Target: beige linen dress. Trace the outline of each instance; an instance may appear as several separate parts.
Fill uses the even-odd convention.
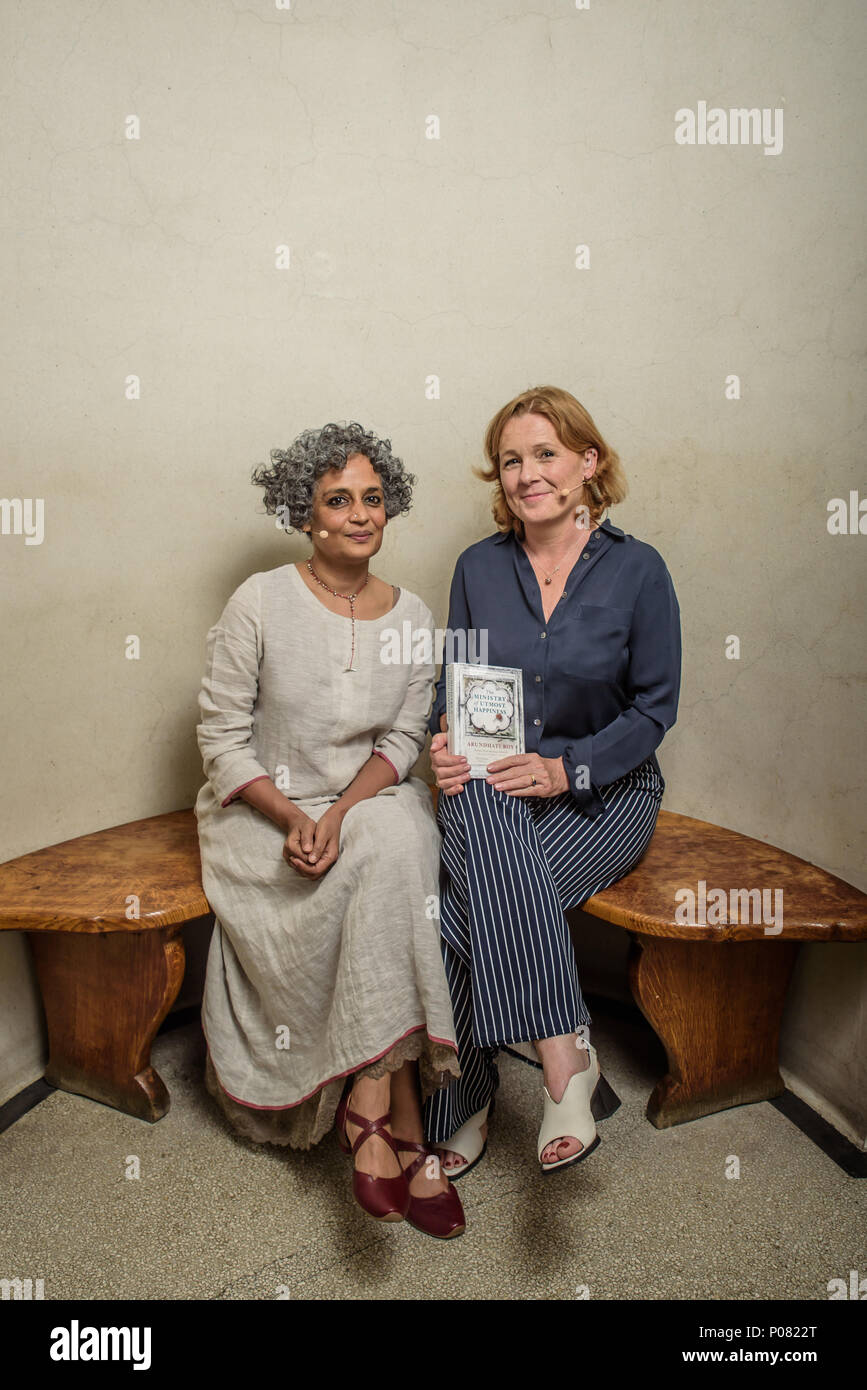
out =
[[[416,636],[434,628],[431,612],[415,594],[402,589],[392,610],[379,619],[357,621],[351,671],[352,623],[323,606],[291,564],[252,575],[233,593],[207,638],[207,668],[199,697],[198,741],[207,780],[195,804],[205,893],[215,915],[202,1007],[202,1023],[208,1045],[206,1081],[233,1127],[247,1138],[305,1148],[317,1142],[331,1127],[347,1073],[363,1070],[380,1076],[417,1057],[424,1096],[458,1076],[453,1016],[439,942],[439,835],[427,785],[408,774],[424,744],[435,666],[427,660],[388,661],[390,631],[402,634],[405,656],[427,656]],[[394,767],[395,783],[349,809],[342,823],[339,859],[320,880],[306,880],[282,858],[285,832],[236,794],[242,787],[265,775],[315,821],[345,790],[375,750]]]

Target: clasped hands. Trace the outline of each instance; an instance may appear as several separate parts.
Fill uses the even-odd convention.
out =
[[[310,880],[320,879],[333,866],[339,855],[340,832],[345,811],[333,805],[317,821],[299,811],[288,832],[282,851],[284,860],[300,875]],[[561,758],[545,759],[534,752],[505,758],[491,763],[486,781],[496,789],[518,797],[552,797],[568,790],[568,781]],[[430,755],[438,786],[446,796],[459,794],[469,777],[469,764],[466,758],[449,754],[447,750],[447,732],[441,732],[432,737]]]
[[[560,794],[570,789],[562,758],[544,758],[534,752],[502,758],[489,764],[486,782],[498,790],[520,797],[551,797]],[[447,732],[439,732],[431,741],[430,760],[439,787],[445,795],[453,795],[462,791],[463,785],[469,778],[470,764],[465,757],[447,753]]]
[[[283,849],[283,858],[301,876],[313,880],[321,878],[335,863],[339,854],[340,830],[345,812],[332,805],[317,821],[299,811],[296,819],[290,828]]]

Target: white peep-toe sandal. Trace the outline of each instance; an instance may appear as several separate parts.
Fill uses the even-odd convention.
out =
[[[590,1065],[583,1071],[572,1076],[567,1084],[560,1102],[554,1102],[545,1086],[543,1086],[544,1112],[537,1143],[537,1154],[543,1174],[579,1163],[591,1154],[602,1140],[597,1133],[591,1103],[600,1079],[600,1072],[595,1048],[590,1045]],[[583,1145],[579,1152],[553,1163],[542,1163],[541,1156],[547,1146],[557,1139],[574,1138]]]
[[[449,1140],[431,1146],[434,1150],[453,1152],[467,1161],[458,1169],[448,1169],[443,1166],[442,1171],[451,1182],[455,1182],[464,1176],[482,1160],[487,1148],[487,1138],[482,1139],[481,1129],[493,1111],[493,1101],[470,1117]]]

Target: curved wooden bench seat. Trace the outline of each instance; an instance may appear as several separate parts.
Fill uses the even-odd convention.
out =
[[[649,1098],[648,1117],[658,1126],[676,1124],[738,1104],[770,1098],[784,1090],[777,1063],[778,1036],[785,995],[800,940],[867,940],[867,895],[816,866],[737,832],[662,810],[647,854],[630,874],[583,904],[583,910],[628,930],[633,940],[629,977],[636,1002],[667,1048],[669,1070]],[[45,1076],[50,1084],[91,1097],[152,1122],[168,1110],[168,1092],[150,1063],[150,1045],[180,989],[185,968],[181,926],[211,911],[203,892],[195,815],[191,808],[140,820],[51,846],[0,865],[0,929],[23,930],[30,934],[46,1013],[50,1054]],[[698,893],[701,882],[710,890],[750,890],[783,891],[783,929],[770,932],[743,910],[722,925],[677,923],[677,893],[685,888]]]
[[[49,1059],[44,1076],[48,1084],[90,1097],[151,1122],[161,1118],[169,1108],[168,1090],[150,1063],[151,1043],[180,990],[184,972],[183,924],[211,912],[203,891],[195,814],[189,809],[127,823],[45,848],[0,865],[0,928],[29,932],[47,1021]]]
[[[48,932],[100,933],[107,932],[140,932],[184,923],[211,912],[203,891],[196,819],[191,808],[119,825],[51,846],[0,864],[0,928]],[[139,903],[128,902],[133,894]]]
[[[648,849],[635,870],[582,905],[587,912],[645,936],[719,942],[763,939],[859,941],[867,938],[867,895],[824,869],[761,841],[716,825],[671,812],[661,811]],[[689,925],[676,922],[677,894],[686,887],[695,892],[703,881],[708,895],[712,889],[722,889],[728,898],[729,922]],[[745,900],[732,899],[731,893],[750,889],[766,891],[772,908],[776,890],[782,892],[783,932],[751,919]]]
[[[737,832],[671,812],[660,811],[653,838],[643,858],[632,872],[583,904],[583,911],[627,929],[632,937],[629,970],[633,997],[666,1048],[669,1072],[655,1086],[648,1103],[647,1116],[658,1128],[680,1123],[735,1105],[774,1098],[785,1090],[778,1068],[778,1041],[787,990],[801,941],[855,941],[867,939],[867,894],[807,861]],[[676,921],[680,891],[690,889],[698,900],[701,883],[708,895],[718,888],[726,898],[725,921],[690,924]],[[762,919],[757,896],[771,920],[775,903],[781,907],[781,924]],[[741,891],[758,890],[749,901]]]

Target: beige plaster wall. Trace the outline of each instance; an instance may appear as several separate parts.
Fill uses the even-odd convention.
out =
[[[611,519],[662,551],[681,599],[685,652],[681,718],[660,749],[668,807],[763,837],[864,887],[864,537],[828,534],[828,501],[863,486],[863,167],[865,16],[857,0],[616,3],[382,0],[105,3],[2,1],[2,96],[3,496],[44,501],[44,537],[0,534],[4,660],[0,680],[4,731],[1,859],[108,825],[191,804],[203,777],[194,732],[206,632],[241,579],[305,553],[262,514],[249,469],[304,428],[353,417],[388,438],[419,478],[413,513],[390,526],[377,572],[420,593],[443,622],[452,563],[461,549],[490,530],[486,492],[470,475],[491,413],[528,384],[553,383],[573,390],[623,457],[632,492]],[[865,950],[846,947],[803,952],[782,1051],[789,1081],[860,1144],[867,1140]],[[0,939],[0,1102],[42,1072],[41,1010],[24,941]],[[700,105],[767,110],[783,146],[677,144],[675,112]],[[128,635],[141,637],[141,659],[124,658]],[[740,638],[740,659],[725,656],[729,636]]]

